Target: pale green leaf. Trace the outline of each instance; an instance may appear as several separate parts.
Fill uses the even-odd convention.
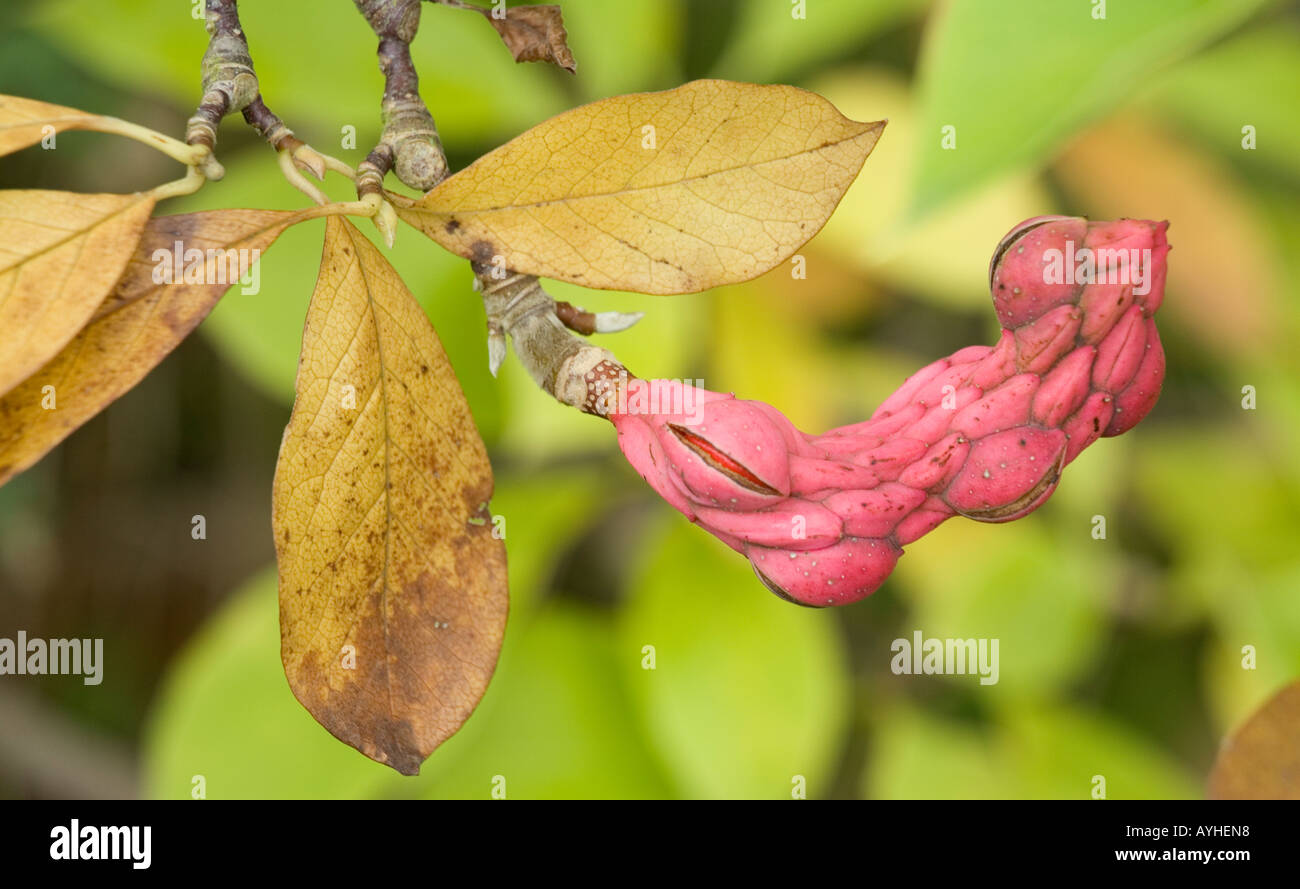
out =
[[[687,797],[789,799],[801,775],[809,798],[828,796],[845,729],[848,691],[844,651],[833,612],[795,608],[773,596],[755,579],[747,561],[675,515],[646,539],[644,560],[620,620],[617,657],[639,706],[646,730]],[[655,669],[642,668],[651,652]]]
[[[1029,0],[941,3],[929,21],[920,61],[920,140],[911,206],[914,214],[925,213],[992,178],[1039,163],[1075,131],[1129,101],[1153,75],[1241,23],[1267,0],[1170,0],[1104,4],[1106,19],[1094,19],[1097,3]],[[944,127],[954,127],[955,148],[944,148]]]

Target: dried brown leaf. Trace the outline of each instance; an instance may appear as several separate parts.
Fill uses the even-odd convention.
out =
[[[426,315],[381,253],[348,220],[328,219],[324,253],[305,328],[294,409],[283,440],[274,483],[273,523],[279,562],[282,658],[293,693],[325,728],[366,755],[405,774],[417,774],[421,762],[471,714],[495,669],[508,609],[504,544],[495,538],[487,504],[493,490],[490,464],[458,382]]]
[[[480,10],[500,35],[516,62],[544,61],[550,62],[571,72],[576,72],[576,61],[567,44],[567,34],[563,24],[561,9],[558,5],[530,5],[506,8],[504,17],[498,18],[492,10]]]
[[[1300,799],[1300,680],[1282,689],[1223,742],[1210,776],[1208,795],[1214,799]]]
[[[290,211],[234,209],[158,217],[150,221],[123,275],[87,325],[54,358],[0,400],[0,485],[30,466],[88,420],[132,388],[201,322],[238,275],[228,262],[232,249],[250,258],[264,251],[287,227],[307,215]],[[158,252],[171,253],[179,242],[182,250],[202,249],[204,259],[192,261],[177,279],[154,280],[161,263]]]

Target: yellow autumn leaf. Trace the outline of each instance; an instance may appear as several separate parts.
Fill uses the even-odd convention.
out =
[[[306,321],[293,412],[282,443],[273,489],[273,523],[279,564],[282,658],[291,687],[301,703],[336,737],[404,774],[414,774],[431,751],[458,728],[475,708],[495,668],[508,608],[504,545],[495,535],[488,505],[493,483],[487,455],[453,371],[425,314],[386,259],[350,222],[330,216],[319,276]]]
[[[49,135],[67,130],[94,126],[101,117],[74,109],[30,99],[7,95],[0,95],[0,157],[41,141]]]
[[[120,281],[95,313],[92,321],[46,365],[0,399],[0,485],[30,466],[97,413],[132,388],[176,347],[207,315],[220,297],[285,229],[314,212],[231,209],[161,217],[150,220]]]
[[[417,201],[399,201],[399,215],[447,249],[479,263],[598,288],[661,294],[692,292],[756,277],[786,259],[824,225],[877,141],[885,122],[860,123],[846,118],[821,96],[796,88],[701,79],[668,91],[612,97],[560,114],[479,159]]]
[[[149,194],[82,194],[58,191],[13,190],[0,192],[0,396],[8,392],[54,357],[83,327],[117,282],[133,253],[156,200]]]
[[[56,148],[56,135],[67,130],[85,130],[118,135],[147,145],[187,165],[197,165],[209,179],[221,179],[225,172],[212,156],[208,146],[188,145],[162,133],[129,121],[17,96],[0,95],[0,157],[39,142],[47,149]]]

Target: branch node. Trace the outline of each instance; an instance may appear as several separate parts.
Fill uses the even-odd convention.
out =
[[[374,152],[386,152],[389,157],[388,165],[375,164],[385,175],[391,168],[405,185],[422,192],[430,190],[448,175],[448,166],[433,118],[419,94],[417,73],[410,55],[410,43],[419,28],[420,0],[353,0],[379,39],[377,54],[380,69],[386,79],[381,108],[382,129],[380,141]]]
[[[561,402],[593,415],[606,417],[619,389],[630,377],[626,369],[611,352],[573,336],[558,317],[556,303],[533,276],[514,273],[501,277],[493,268],[475,265],[476,283],[482,294],[488,319],[489,368],[495,374],[505,356],[505,335],[509,335],[522,364],[540,387]]]
[[[393,151],[389,146],[382,144],[371,151],[363,161],[357,166],[356,185],[359,200],[370,195],[382,195],[383,189],[383,180],[387,173],[392,169],[394,161]]]
[[[201,63],[201,79],[202,97],[194,115],[188,122],[185,142],[215,148],[217,129],[222,118],[233,111],[242,111],[259,99],[259,86],[244,33],[239,22],[236,0],[206,0],[206,29],[211,37]]]

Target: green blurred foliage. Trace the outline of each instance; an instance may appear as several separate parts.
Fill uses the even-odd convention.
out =
[[[1197,782],[1160,751],[1109,720],[1080,708],[1037,707],[1007,713],[993,729],[981,732],[961,722],[923,712],[904,703],[882,715],[877,754],[870,766],[864,791],[869,796],[891,799],[976,798],[1005,799],[1088,798],[1103,777],[1105,799],[1179,799],[1200,796]]]
[[[903,20],[919,17],[927,4],[926,0],[840,0],[829,16],[824,8],[818,8],[797,23],[800,30],[794,40],[791,2],[784,0],[753,0],[738,4],[736,24],[720,51],[711,76],[758,82],[775,82],[824,66],[827,60],[850,54],[876,35],[898,25]]]
[[[786,798],[800,775],[813,795],[824,795],[830,786],[849,707],[845,661],[832,614],[791,609],[774,597],[753,596],[750,567],[719,542],[696,532],[683,522],[669,520],[666,530],[647,532],[627,603],[623,607],[618,629],[625,674],[649,738],[656,744],[686,796],[710,798]],[[687,574],[663,571],[665,565],[691,566]]]
[[[1240,154],[1244,126],[1251,126],[1261,135],[1256,150],[1259,161],[1293,180],[1300,176],[1300,158],[1293,149],[1300,141],[1300,118],[1294,112],[1291,84],[1300,83],[1300,46],[1293,28],[1253,29],[1212,48],[1169,71],[1159,79],[1145,105],[1190,127],[1204,145],[1229,158]]]
[[[1268,0],[1164,0],[1142,3],[1029,3],[1024,0],[988,0],[982,3],[948,3],[937,6],[921,56],[918,88],[922,131],[931,136],[921,144],[911,207],[917,213],[934,211],[954,194],[974,188],[996,175],[1023,167],[1034,168],[1072,132],[1112,111],[1130,96],[1135,82],[1188,55],[1243,21]],[[950,150],[938,136],[943,127],[953,127],[956,149]]]
[[[1097,444],[1071,466],[1054,498],[1032,516],[1006,527],[952,521],[909,548],[896,573],[870,600],[832,613],[801,610],[768,595],[740,558],[673,514],[619,459],[607,425],[550,403],[511,357],[496,381],[487,374],[481,311],[464,264],[403,228],[391,258],[438,328],[498,467],[494,511],[506,517],[513,607],[499,670],[479,710],[413,779],[402,779],[334,740],[295,703],[279,666],[274,570],[256,575],[218,607],[170,668],[143,738],[143,794],[184,798],[203,774],[209,796],[488,798],[501,778],[508,797],[788,797],[803,783],[809,797],[1090,797],[1101,775],[1109,798],[1198,797],[1220,738],[1300,670],[1300,358],[1286,344],[1300,334],[1300,134],[1289,93],[1300,74],[1300,23],[1294,10],[1257,0],[1110,1],[1102,21],[1089,3],[808,0],[802,21],[787,0],[688,2],[561,0],[579,75],[513,63],[478,16],[430,6],[415,50],[423,89],[456,166],[572,104],[622,92],[671,87],[688,75],[791,82],[821,92],[855,119],[891,119],[880,144],[826,229],[806,247],[809,279],[793,280],[784,268],[746,285],[672,299],[553,286],[555,296],[591,308],[647,311],[631,332],[601,339],[641,375],[701,379],[707,387],[771,401],[807,429],[860,420],[914,368],[996,332],[986,281],[988,256],[1006,229],[1031,214],[1125,212],[1135,170],[1179,169],[1134,188],[1144,213],[1171,215],[1171,283],[1161,320],[1170,371],[1160,405],[1133,433]],[[373,40],[348,4],[247,3],[243,14],[268,103],[306,139],[355,164],[379,130]],[[22,27],[88,72],[94,97],[127,94],[172,110],[177,132],[194,100],[204,34],[184,3],[55,0],[31,6]],[[321,244],[319,223],[289,231],[264,257],[259,295],[229,294],[203,328],[221,358],[287,419],[303,319]],[[222,138],[228,177],[166,211],[228,206],[301,207],[263,147],[229,122]],[[1000,640],[1000,682],[984,687],[975,676],[894,676],[890,641],[923,635]],[[40,474],[0,490],[0,570],[60,506]],[[1224,318],[1241,308],[1270,334],[1252,340]],[[8,74],[4,90],[72,103],[68,88],[50,96]],[[1215,247],[1247,245],[1250,267]],[[339,147],[342,126],[356,126],[357,149]],[[956,126],[956,150],[941,148],[941,126]],[[1137,132],[1144,156],[1112,140]],[[1242,127],[1256,127],[1258,149],[1243,150]],[[1244,386],[1255,387],[1257,409],[1242,409]],[[1179,229],[1201,239],[1180,250]]]

